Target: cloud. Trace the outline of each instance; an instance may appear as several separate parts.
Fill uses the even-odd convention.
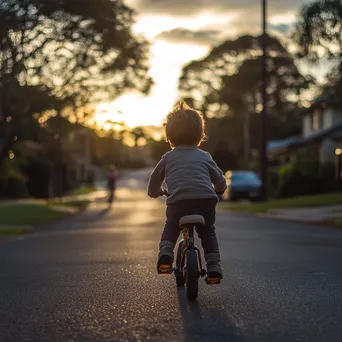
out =
[[[180,27],[179,27],[174,29],[160,33],[156,38],[166,40],[175,43],[183,43],[201,45],[213,45],[223,40],[222,32],[218,30],[204,30],[206,29],[194,31]]]
[[[132,6],[136,8],[141,13],[146,14],[152,14],[169,15],[183,17],[200,14],[203,12],[217,12],[227,8],[228,7],[229,11],[239,9],[244,5],[241,3],[245,3],[249,5],[254,1],[246,0],[241,0],[240,4],[238,7],[234,5],[239,1],[232,1],[232,6],[228,6],[226,5],[227,1],[221,0],[171,0],[132,0]],[[129,0],[127,4],[130,4]]]
[[[212,29],[204,29],[192,30],[182,27],[180,27],[162,32],[156,36],[156,39],[164,40],[172,43],[187,44],[192,44],[201,46],[213,46],[226,40],[230,39],[234,36],[233,32],[238,32],[238,34],[260,34],[260,24],[257,20],[243,23],[233,22],[229,25],[225,27],[220,26],[216,26]],[[285,36],[291,29],[291,25],[282,23],[280,24],[269,24],[269,29],[271,33],[277,33]]]
[[[260,16],[261,0],[190,0],[126,0],[127,4],[137,9],[139,13],[146,14],[155,14],[185,17],[207,13],[237,12],[243,13],[246,20],[254,16]],[[278,15],[285,12],[294,11],[298,12],[301,6],[310,2],[312,0],[277,0],[269,3],[269,13],[272,15]]]
[[[140,23],[138,26],[140,31],[144,33],[150,31],[156,33],[150,37],[155,37],[158,33],[181,27],[192,31],[197,30],[216,30],[222,32],[223,37],[230,37],[242,34],[248,34],[257,35],[261,33],[261,0],[165,0],[126,0],[127,4],[136,9]],[[268,18],[270,31],[279,34],[286,34],[297,19],[296,17],[303,5],[309,3],[314,0],[275,0],[269,1],[268,12]],[[175,32],[177,35],[177,41],[184,39],[179,37],[181,32]],[[198,39],[203,46],[204,45],[203,39]],[[169,41],[172,38],[168,36]]]

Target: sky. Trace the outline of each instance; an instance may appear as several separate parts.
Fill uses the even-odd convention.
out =
[[[245,33],[257,35],[261,33],[261,0],[126,0],[126,4],[137,11],[136,23],[133,29],[136,34],[145,36],[151,43],[151,67],[150,74],[154,80],[155,84],[150,94],[146,96],[135,94],[126,94],[117,99],[113,103],[101,104],[96,119],[101,126],[106,120],[123,121],[130,127],[145,125],[161,125],[163,120],[178,98],[177,85],[182,66],[192,60],[204,57],[212,47],[227,39],[231,39]],[[269,0],[268,19],[270,32],[286,35],[296,21],[296,17],[303,5],[308,3],[312,0]]]

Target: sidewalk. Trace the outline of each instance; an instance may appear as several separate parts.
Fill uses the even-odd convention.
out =
[[[335,218],[342,218],[342,205],[335,205],[333,206],[316,207],[308,208],[301,208],[285,209],[269,210],[268,212],[263,214],[258,214],[261,216],[278,219],[286,220],[303,222],[308,223],[314,223],[328,221]]]

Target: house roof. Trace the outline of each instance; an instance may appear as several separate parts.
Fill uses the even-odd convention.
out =
[[[337,133],[342,132],[342,122],[332,127],[321,131],[320,131],[311,135],[307,137],[299,137],[296,139],[291,140],[290,137],[288,142],[275,148],[267,150],[270,155],[279,155],[287,152],[291,150],[312,144],[323,140],[326,138],[331,137]]]
[[[335,133],[342,132],[342,122],[331,127],[312,134],[311,135],[307,137],[303,137],[290,147],[297,147],[322,140],[329,137],[332,137]]]
[[[269,141],[268,143],[267,150],[270,152],[274,151],[281,148],[284,148],[299,140],[302,137],[300,136],[292,136],[281,140],[277,140]]]

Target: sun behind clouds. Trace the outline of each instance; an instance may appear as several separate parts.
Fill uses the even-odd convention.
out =
[[[178,97],[177,89],[178,79],[182,65],[193,59],[202,57],[209,49],[204,46],[197,46],[193,44],[176,44],[167,42],[162,40],[158,40],[153,44],[152,49],[151,69],[150,73],[154,80],[155,84],[149,96],[145,96],[137,93],[129,93],[122,96],[110,104],[102,104],[98,107],[96,115],[96,120],[99,125],[103,125],[107,120],[116,121],[124,121],[127,126],[132,128],[138,126],[155,125],[157,126],[162,124],[163,119],[171,109]]]

